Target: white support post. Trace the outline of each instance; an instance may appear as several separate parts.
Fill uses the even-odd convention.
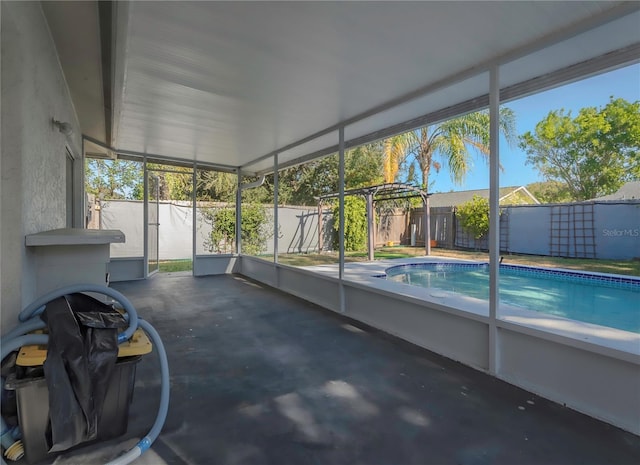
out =
[[[278,161],[278,154],[274,154],[274,217],[274,263],[277,264],[278,262],[278,234],[279,230],[278,215],[278,196],[279,184]]]
[[[424,201],[424,224],[425,246],[425,252],[426,256],[431,256],[431,242],[430,235],[431,237],[430,226],[430,206],[429,197],[430,196],[426,195]]]
[[[489,308],[489,370],[492,375],[497,375],[499,368],[499,359],[496,321],[499,307],[499,258],[500,248],[499,189],[499,169],[500,165],[499,154],[499,118],[500,102],[499,69],[498,65],[494,65],[490,71],[490,204],[489,217],[490,221],[489,238],[490,285]]]
[[[367,217],[368,247],[368,261],[374,261],[375,241],[375,224],[374,219],[373,196],[373,192],[367,192],[366,197],[366,213]]]
[[[343,278],[344,280],[344,268],[345,258],[344,243],[345,221],[345,214],[344,210],[345,206],[344,198],[345,172],[345,159],[344,126],[341,126],[338,131],[339,137],[339,178],[338,182],[339,200],[339,278],[339,298],[340,312],[345,313],[345,300]]]
[[[196,242],[197,238],[197,167],[196,163],[193,163],[192,180],[192,275],[196,276],[195,275],[196,269],[196,264],[197,246]]]
[[[322,202],[323,201],[319,200],[318,205],[318,253],[320,254],[322,253],[323,245],[323,223]]]
[[[242,195],[242,175],[241,170],[239,167],[237,170],[237,183],[236,206],[236,220],[235,224],[236,228],[236,253],[239,257],[242,251],[241,236],[241,228],[242,224],[241,219],[242,207],[241,209]]]
[[[149,231],[148,217],[149,211],[149,201],[148,188],[149,190],[147,161],[146,156],[143,159],[143,253],[144,275],[146,279],[149,274],[149,237],[148,239]]]
[[[78,179],[78,189],[80,193],[76,194],[80,197],[75,199],[79,202],[79,209],[76,223],[74,227],[85,229],[87,228],[87,208],[88,210],[85,182],[85,169],[84,169],[86,161],[85,150],[85,140],[83,136],[81,140],[81,149],[78,161],[80,166],[76,167],[74,163],[74,167],[78,170],[78,177],[73,180]]]

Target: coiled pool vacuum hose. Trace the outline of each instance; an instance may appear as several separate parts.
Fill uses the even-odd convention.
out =
[[[159,335],[150,323],[139,318],[135,309],[129,300],[121,293],[104,285],[88,284],[79,284],[62,288],[51,292],[41,297],[20,312],[19,319],[21,323],[3,337],[0,348],[1,360],[14,351],[25,345],[44,345],[48,343],[48,336],[43,334],[26,334],[33,331],[47,326],[39,317],[48,302],[68,294],[90,292],[99,293],[112,298],[121,305],[126,312],[128,323],[127,329],[118,335],[118,344],[128,341],[136,330],[140,328],[147,333],[156,349],[160,364],[161,380],[161,388],[160,403],[154,424],[146,435],[131,449],[106,465],[124,465],[130,463],[148,450],[159,434],[164,424],[168,411],[170,391],[170,386],[168,362],[166,352]],[[11,445],[10,431],[2,419],[0,434],[6,457],[12,460],[18,460],[16,450],[23,448],[19,440]],[[4,459],[0,459],[2,465],[6,465]]]

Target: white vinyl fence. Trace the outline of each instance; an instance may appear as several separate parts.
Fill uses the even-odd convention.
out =
[[[608,259],[631,259],[640,257],[640,200],[614,202],[590,202],[570,204],[505,206],[501,208],[501,252],[551,256]],[[94,226],[104,229],[120,229],[125,233],[126,243],[112,245],[112,257],[143,257],[143,203],[139,201],[112,200],[103,202]],[[159,209],[159,241],[160,259],[190,258],[192,254],[192,211],[189,202],[160,202]],[[280,253],[303,253],[316,252],[318,248],[318,211],[315,207],[283,206],[278,208]],[[437,240],[439,247],[487,248],[486,238],[476,241],[462,230],[455,217],[455,209],[433,208],[431,212],[431,239]],[[412,210],[406,220],[398,216],[398,211],[388,221],[379,219],[376,234],[376,246],[388,242],[409,245],[411,224],[416,224],[418,245],[425,243],[422,222],[423,208]],[[198,207],[196,218],[196,254],[203,255],[212,253],[206,245],[212,226],[205,222]],[[332,250],[333,222],[331,212],[325,209],[322,220],[322,250]],[[271,234],[265,245],[264,254],[273,253],[273,242]],[[273,219],[273,206],[266,206],[268,216]]]
[[[126,239],[125,243],[111,245],[111,256],[115,258],[143,256],[144,245],[143,201],[111,200],[102,202],[94,227],[102,229],[118,229],[124,232]],[[189,202],[164,201],[159,203],[159,258],[163,260],[192,258],[192,236],[193,213]],[[279,253],[304,253],[317,251],[318,241],[318,210],[312,207],[284,206],[278,208],[279,226]],[[203,255],[212,253],[207,245],[212,226],[206,222],[199,207],[196,213],[196,254]],[[323,242],[325,251],[331,246],[332,223],[329,211],[323,214]],[[266,241],[264,254],[273,253],[273,242],[272,238]],[[273,207],[266,207],[268,217],[273,219]],[[268,228],[274,228],[272,223]]]

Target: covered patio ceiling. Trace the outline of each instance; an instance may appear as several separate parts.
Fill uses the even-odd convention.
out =
[[[338,128],[344,124],[347,148],[488,105],[489,69],[499,64],[503,100],[508,100],[637,61],[640,54],[640,2],[267,2],[42,2],[57,47],[84,134],[123,154],[136,156],[144,154],[255,173],[265,173],[273,168],[272,154],[277,153],[280,167],[337,151]],[[99,151],[99,147],[88,144],[87,150]]]

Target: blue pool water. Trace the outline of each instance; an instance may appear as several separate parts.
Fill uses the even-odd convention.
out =
[[[507,265],[500,265],[500,302],[511,305],[571,319],[640,333],[640,278],[624,277]],[[395,266],[386,270],[387,279],[416,286],[445,290],[489,301],[489,264],[426,263],[417,264]]]

